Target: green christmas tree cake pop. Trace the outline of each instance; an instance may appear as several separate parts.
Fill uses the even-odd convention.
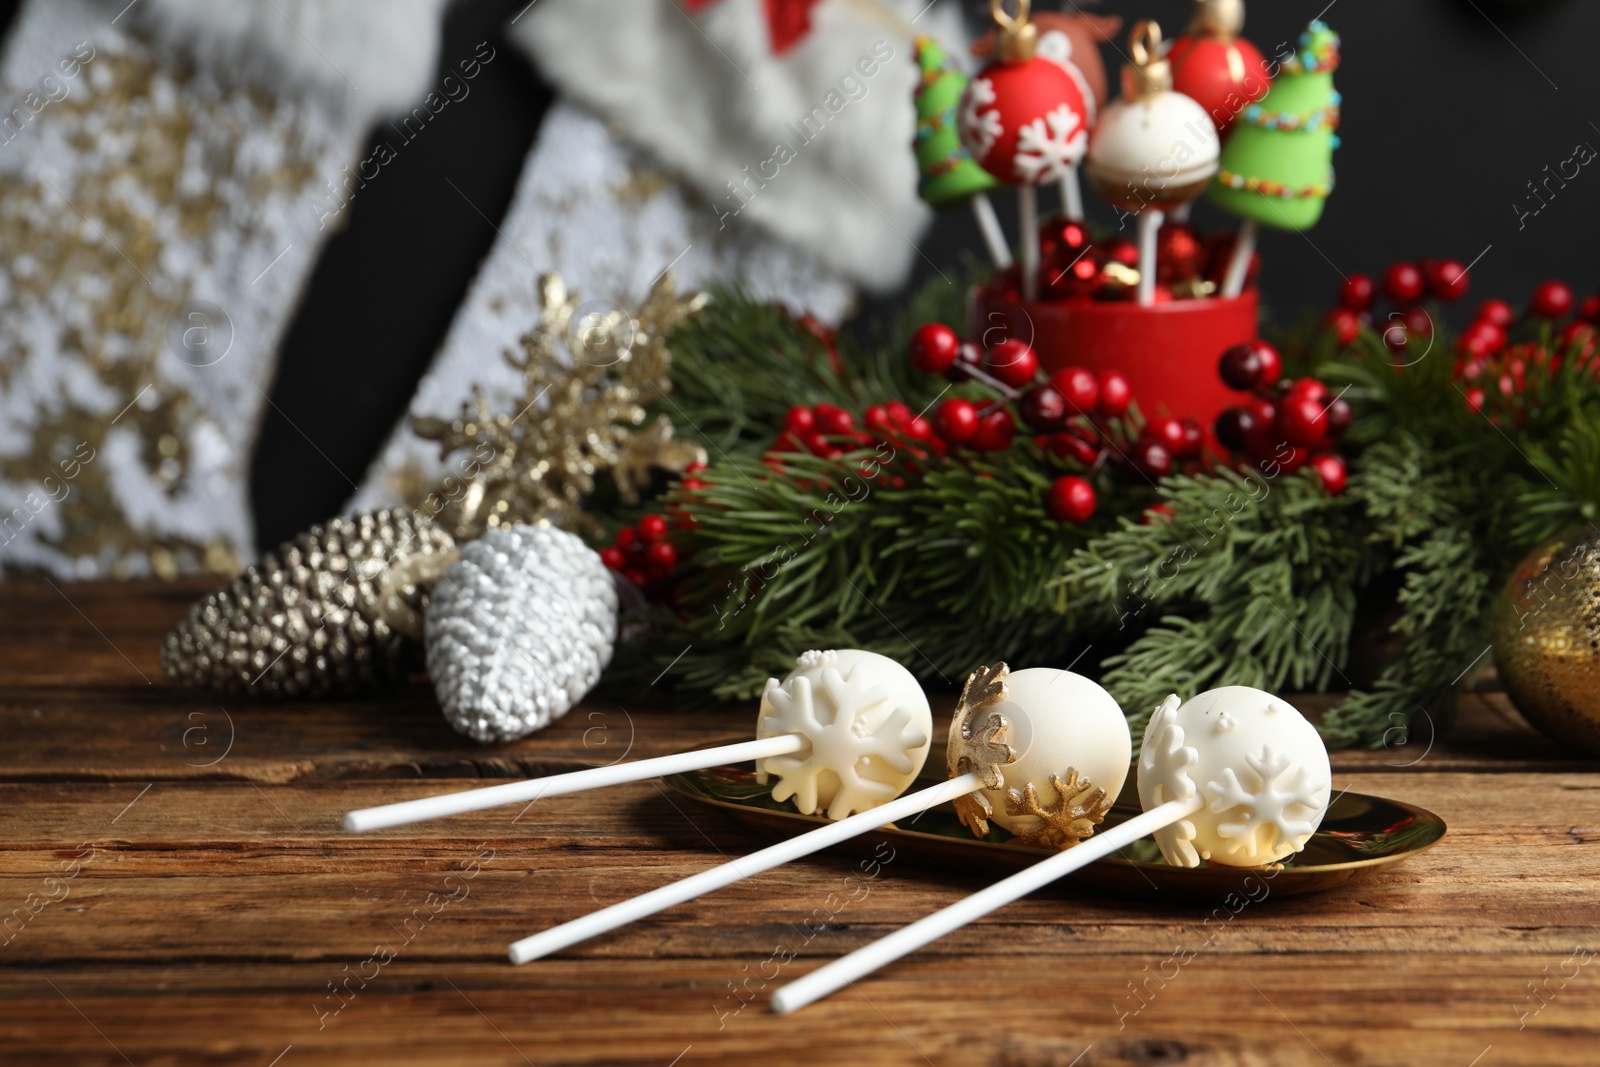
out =
[[[1001,270],[1011,264],[1011,255],[986,193],[1000,183],[975,161],[960,139],[955,112],[969,78],[950,62],[942,46],[927,36],[918,37],[913,45],[921,76],[914,92],[917,120],[914,147],[920,171],[919,192],[926,203],[938,210],[964,202],[971,203],[992,256]]]
[[[1213,202],[1244,220],[1223,295],[1236,295],[1253,248],[1256,224],[1291,230],[1306,230],[1318,221],[1334,184],[1332,154],[1337,145],[1341,95],[1333,87],[1333,73],[1339,62],[1339,36],[1322,22],[1314,20],[1300,38],[1298,51],[1284,63],[1266,96],[1243,111],[1222,150],[1221,168],[1209,192]]]

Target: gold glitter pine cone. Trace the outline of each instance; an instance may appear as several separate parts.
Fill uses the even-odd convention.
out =
[[[297,698],[347,694],[373,690],[401,678],[419,664],[422,618],[431,584],[456,557],[454,538],[419,514],[400,508],[356,513],[314,526],[267,554],[221,590],[200,600],[165,640],[161,654],[162,669],[177,685],[211,692]]]
[[[1516,707],[1530,723],[1554,740],[1600,756],[1600,534],[1589,530],[1551,539],[1534,550],[1515,570],[1498,600],[1493,619],[1493,654],[1501,680]]]

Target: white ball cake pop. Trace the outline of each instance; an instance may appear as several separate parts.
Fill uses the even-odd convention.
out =
[[[1315,729],[1300,712],[1276,696],[1251,687],[1231,686],[1207,691],[1180,705],[1172,695],[1151,716],[1140,752],[1137,787],[1146,812],[1168,801],[1198,797],[1205,803],[1193,814],[1153,833],[1165,859],[1171,864],[1193,868],[1203,860],[1231,866],[1263,866],[1301,850],[1319,825],[1330,801],[1331,773],[1326,747]]]
[[[806,815],[825,808],[830,819],[841,819],[892,800],[914,782],[928,756],[933,720],[926,695],[912,674],[900,664],[884,656],[864,650],[807,651],[798,658],[796,668],[781,682],[770,678],[762,697],[757,738],[801,733],[809,744],[794,754],[768,757],[757,761],[757,780],[761,785],[776,776],[771,796],[779,802],[791,800]]]
[[[1002,720],[1006,729],[989,740],[992,748],[1007,747],[1014,759],[996,766],[982,790],[956,804],[963,820],[979,837],[987,833],[986,821],[991,819],[1030,845],[1065,849],[1091,834],[1122,789],[1131,763],[1131,736],[1122,710],[1109,693],[1093,681],[1065,670],[1034,668],[1001,674],[998,679],[976,672],[961,700],[974,721]],[[961,745],[952,745],[950,773],[972,768],[959,766]]]

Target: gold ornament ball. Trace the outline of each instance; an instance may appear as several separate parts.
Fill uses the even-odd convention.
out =
[[[1516,707],[1528,721],[1552,739],[1600,756],[1600,534],[1587,531],[1550,539],[1526,557],[1511,576],[1497,603],[1493,620],[1493,651],[1500,678]]]

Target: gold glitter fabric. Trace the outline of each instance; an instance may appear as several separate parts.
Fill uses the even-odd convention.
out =
[[[1546,542],[1529,555],[1511,576],[1499,599],[1493,621],[1493,655],[1501,680],[1519,711],[1536,727],[1556,741],[1600,756],[1600,535],[1589,529]]]
[[[0,567],[79,577],[236,571],[254,540],[247,504],[247,464],[281,334],[326,233],[326,203],[364,139],[365,120],[322,93],[276,96],[219,78],[224,62],[189,64],[133,29],[142,13],[82,0],[30,0],[19,12],[0,63],[0,342]]]

